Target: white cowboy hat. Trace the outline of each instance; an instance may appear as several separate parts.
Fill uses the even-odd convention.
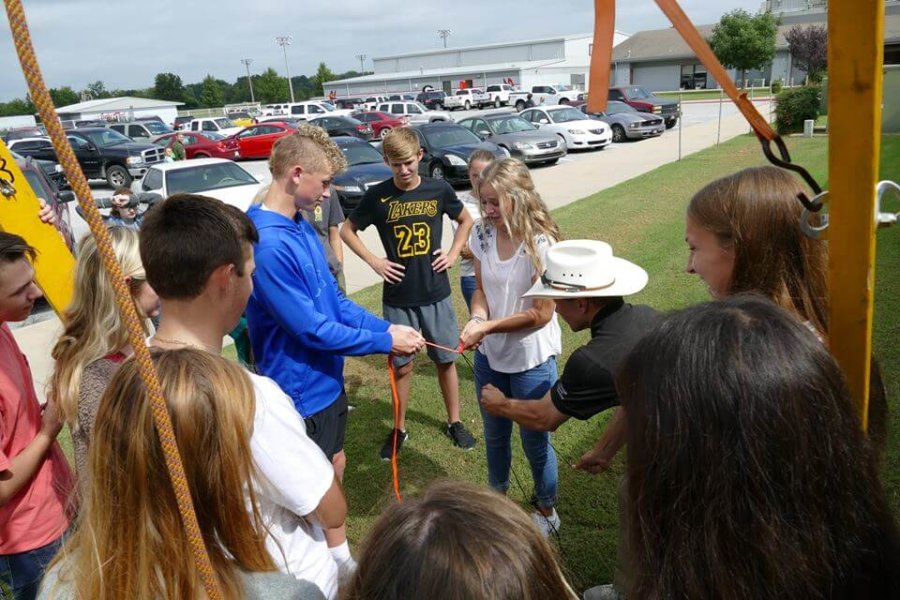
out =
[[[592,240],[567,240],[554,245],[547,251],[545,261],[545,270],[541,277],[523,297],[563,299],[571,298],[606,297],[630,295],[641,291],[648,283],[648,275],[644,269],[626,260],[614,256],[611,246],[605,242]]]

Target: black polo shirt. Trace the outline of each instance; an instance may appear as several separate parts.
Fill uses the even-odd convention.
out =
[[[660,314],[648,306],[626,304],[622,298],[617,298],[600,310],[591,323],[592,338],[588,343],[574,351],[565,366],[562,376],[550,390],[552,402],[561,413],[580,420],[586,420],[600,412],[619,404],[614,378],[616,369],[635,343],[659,321]]]

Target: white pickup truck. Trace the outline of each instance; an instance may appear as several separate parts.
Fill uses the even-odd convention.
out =
[[[518,90],[514,86],[507,84],[495,84],[486,86],[486,92],[489,96],[491,101],[495,107],[506,106],[510,104],[510,95]]]
[[[479,88],[468,88],[456,90],[453,95],[446,96],[444,103],[444,108],[448,110],[460,109],[469,110],[474,107],[481,108],[490,104],[491,100],[489,95]]]
[[[185,128],[195,132],[215,132],[227,137],[237,133],[242,130],[242,127],[237,126],[230,120],[224,117],[217,117],[213,118],[197,118],[192,120]]]
[[[531,100],[535,106],[543,105],[552,106],[550,105],[569,104],[583,98],[584,91],[566,86],[557,86],[537,85],[531,87],[530,90],[513,92],[509,94],[509,103],[514,106],[517,111],[525,110],[526,106],[528,93],[532,95]]]

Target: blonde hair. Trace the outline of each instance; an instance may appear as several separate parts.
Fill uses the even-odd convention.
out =
[[[390,505],[378,519],[364,542],[356,572],[342,596],[343,600],[391,600],[397,598],[463,598],[475,600],[577,600],[576,596],[566,581],[551,547],[524,511],[507,498],[488,488],[461,481],[443,481],[431,484],[420,499],[411,499]]]
[[[384,156],[390,161],[401,161],[406,160],[418,154],[421,148],[421,143],[417,134],[410,128],[405,126],[395,128],[384,137],[382,147]]]
[[[55,399],[66,423],[75,431],[78,427],[78,400],[83,370],[89,364],[128,346],[128,332],[117,306],[112,282],[102,263],[95,239],[90,235],[80,241],[77,257],[73,300],[62,316],[64,328],[51,353],[56,362],[47,390]],[[137,232],[123,227],[111,227],[109,232],[114,252],[125,277],[130,278],[132,299],[147,282],[139,251],[139,236]],[[150,323],[145,317],[142,321],[144,334],[149,334]],[[135,302],[135,309],[141,317],[139,308]]]
[[[536,272],[543,273],[543,265],[535,241],[536,235],[543,234],[550,238],[551,244],[560,241],[561,237],[558,226],[550,215],[548,209],[535,188],[534,183],[525,164],[518,160],[509,158],[491,162],[481,173],[481,182],[477,196],[482,217],[484,213],[484,202],[481,191],[483,187],[489,185],[494,188],[503,207],[502,216],[506,230],[512,240],[524,243],[526,251]],[[489,226],[483,217],[481,222]]]
[[[128,360],[117,371],[101,399],[89,454],[90,470],[89,488],[76,529],[55,560],[60,566],[59,583],[72,586],[70,597],[97,600],[176,600],[205,598],[203,586],[192,556],[156,430],[147,390],[134,360]],[[199,524],[214,571],[226,599],[243,597],[240,571],[261,572],[277,569],[265,546],[265,532],[252,484],[254,473],[250,443],[255,406],[253,386],[241,366],[213,354],[191,348],[153,353]]]
[[[285,136],[275,142],[269,161],[269,168],[274,178],[284,175],[292,166],[299,165],[312,172],[326,172],[333,175],[340,173],[347,169],[347,163],[346,158],[340,148],[331,139],[324,129],[307,123],[299,123],[297,127],[297,133]]]

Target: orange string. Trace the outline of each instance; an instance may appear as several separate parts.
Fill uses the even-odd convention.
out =
[[[388,365],[389,375],[392,397],[393,419],[394,423],[393,428],[393,436],[391,460],[391,465],[394,493],[397,500],[402,502],[400,487],[399,468],[397,456],[397,450],[399,433],[400,405],[396,379],[396,373],[392,355],[388,355]]]

